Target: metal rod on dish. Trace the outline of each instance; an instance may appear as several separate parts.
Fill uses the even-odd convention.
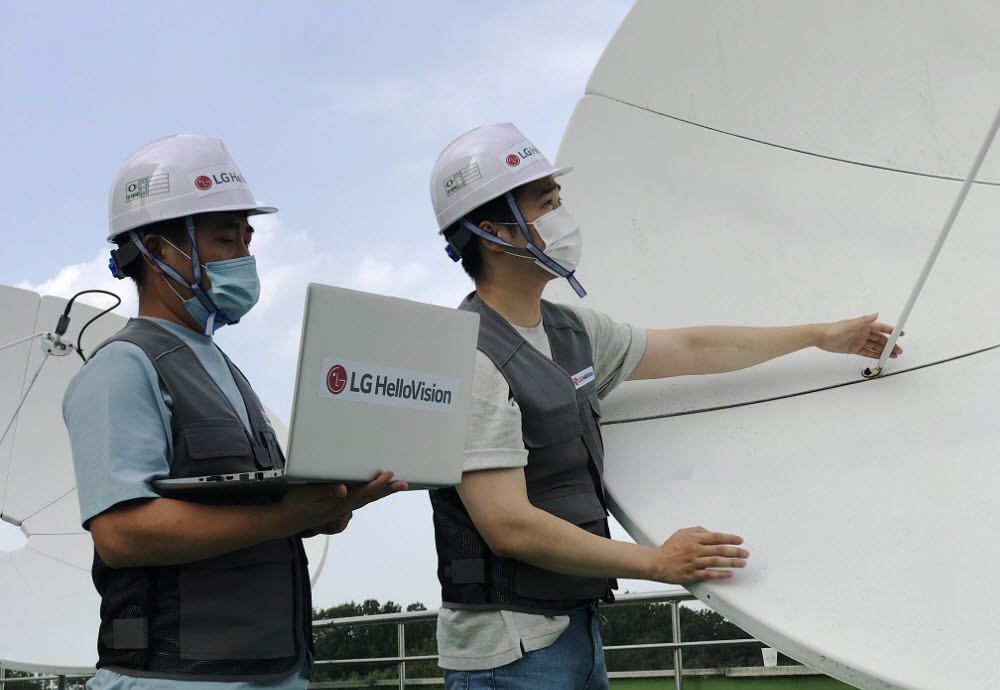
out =
[[[1000,108],[995,117],[969,173],[964,182],[919,277],[910,294],[902,313],[896,323],[876,366],[872,368],[866,368],[861,374],[866,378],[875,378],[880,374],[887,361],[920,293],[956,219],[986,156],[1000,128]]]

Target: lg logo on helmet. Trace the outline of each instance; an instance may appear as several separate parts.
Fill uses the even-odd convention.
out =
[[[201,195],[210,194],[231,189],[235,185],[246,186],[245,178],[238,171],[226,166],[217,166],[213,168],[204,169],[194,172],[191,177],[193,184]]]
[[[509,149],[499,156],[500,161],[502,161],[510,172],[513,172],[524,164],[526,165],[534,162],[541,154],[540,150],[528,141],[523,141]]]

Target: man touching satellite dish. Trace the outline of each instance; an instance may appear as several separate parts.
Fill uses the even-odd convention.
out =
[[[584,307],[553,304],[541,298],[545,285],[555,277],[564,277],[579,296],[587,294],[574,273],[582,253],[582,233],[562,203],[557,178],[572,169],[556,167],[511,123],[473,129],[446,146],[431,173],[431,200],[449,257],[460,262],[476,286],[460,307],[480,314],[480,330],[463,479],[456,488],[431,491],[443,608],[438,619],[439,656],[448,688],[486,688],[502,677],[504,687],[607,688],[607,680],[595,603],[612,600],[617,576],[680,584],[731,577],[750,557],[740,537],[695,527],[679,530],[658,549],[610,540],[604,491],[599,401],[623,381],[736,371],[808,347],[878,358],[892,329],[874,314],[835,323],[773,328],[715,327],[644,330]]]
[[[67,388],[62,410],[70,437],[83,525],[91,532],[95,547],[92,577],[102,599],[97,672],[87,687],[190,687],[190,682],[225,681],[276,688],[305,688],[312,661],[310,581],[301,537],[317,533],[333,534],[345,529],[354,509],[406,487],[387,471],[366,485],[347,489],[341,483],[294,486],[278,500],[263,494],[210,494],[198,501],[161,497],[152,487],[153,480],[216,473],[237,474],[284,468],[284,457],[259,399],[244,376],[215,344],[211,335],[221,326],[237,323],[256,303],[261,288],[249,246],[254,232],[249,217],[277,210],[259,205],[222,142],[208,136],[180,135],[152,141],[128,158],[116,176],[110,193],[110,241],[117,243],[109,266],[116,278],[132,277],[139,291],[138,317],[98,348]]]

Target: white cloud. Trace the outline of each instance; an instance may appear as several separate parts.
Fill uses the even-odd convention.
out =
[[[34,291],[44,295],[52,295],[68,298],[81,291],[91,289],[99,289],[113,292],[122,298],[122,304],[116,312],[124,314],[134,314],[137,308],[136,292],[130,280],[120,281],[112,276],[108,268],[109,252],[107,248],[99,250],[93,260],[62,267],[50,278],[36,284],[24,282],[15,285],[15,287]],[[100,294],[89,294],[80,297],[78,301],[102,308],[110,306],[111,298]]]

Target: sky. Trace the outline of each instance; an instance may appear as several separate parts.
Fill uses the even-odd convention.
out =
[[[244,371],[263,400],[286,424],[289,419],[305,285],[317,282],[453,306],[472,288],[462,270],[445,256],[429,200],[429,172],[440,150],[459,134],[486,123],[512,121],[551,159],[597,59],[632,4],[621,0],[513,0],[502,3],[384,0],[341,2],[11,2],[0,5],[0,178],[5,252],[0,253],[0,283],[66,297],[87,288],[111,289],[123,296],[122,316],[136,313],[132,283],[115,281],[107,271],[107,197],[111,180],[125,158],[148,141],[172,133],[201,133],[221,137],[260,201],[280,207],[278,215],[255,218],[254,248],[262,283],[261,301],[239,325],[221,330],[216,341]],[[429,503],[425,492],[411,492],[359,510],[347,532],[331,539],[328,559],[314,594],[317,607],[371,598],[436,607],[440,602]],[[0,548],[13,548],[22,541],[15,527],[0,522]],[[629,590],[664,588],[654,583],[624,582]]]

